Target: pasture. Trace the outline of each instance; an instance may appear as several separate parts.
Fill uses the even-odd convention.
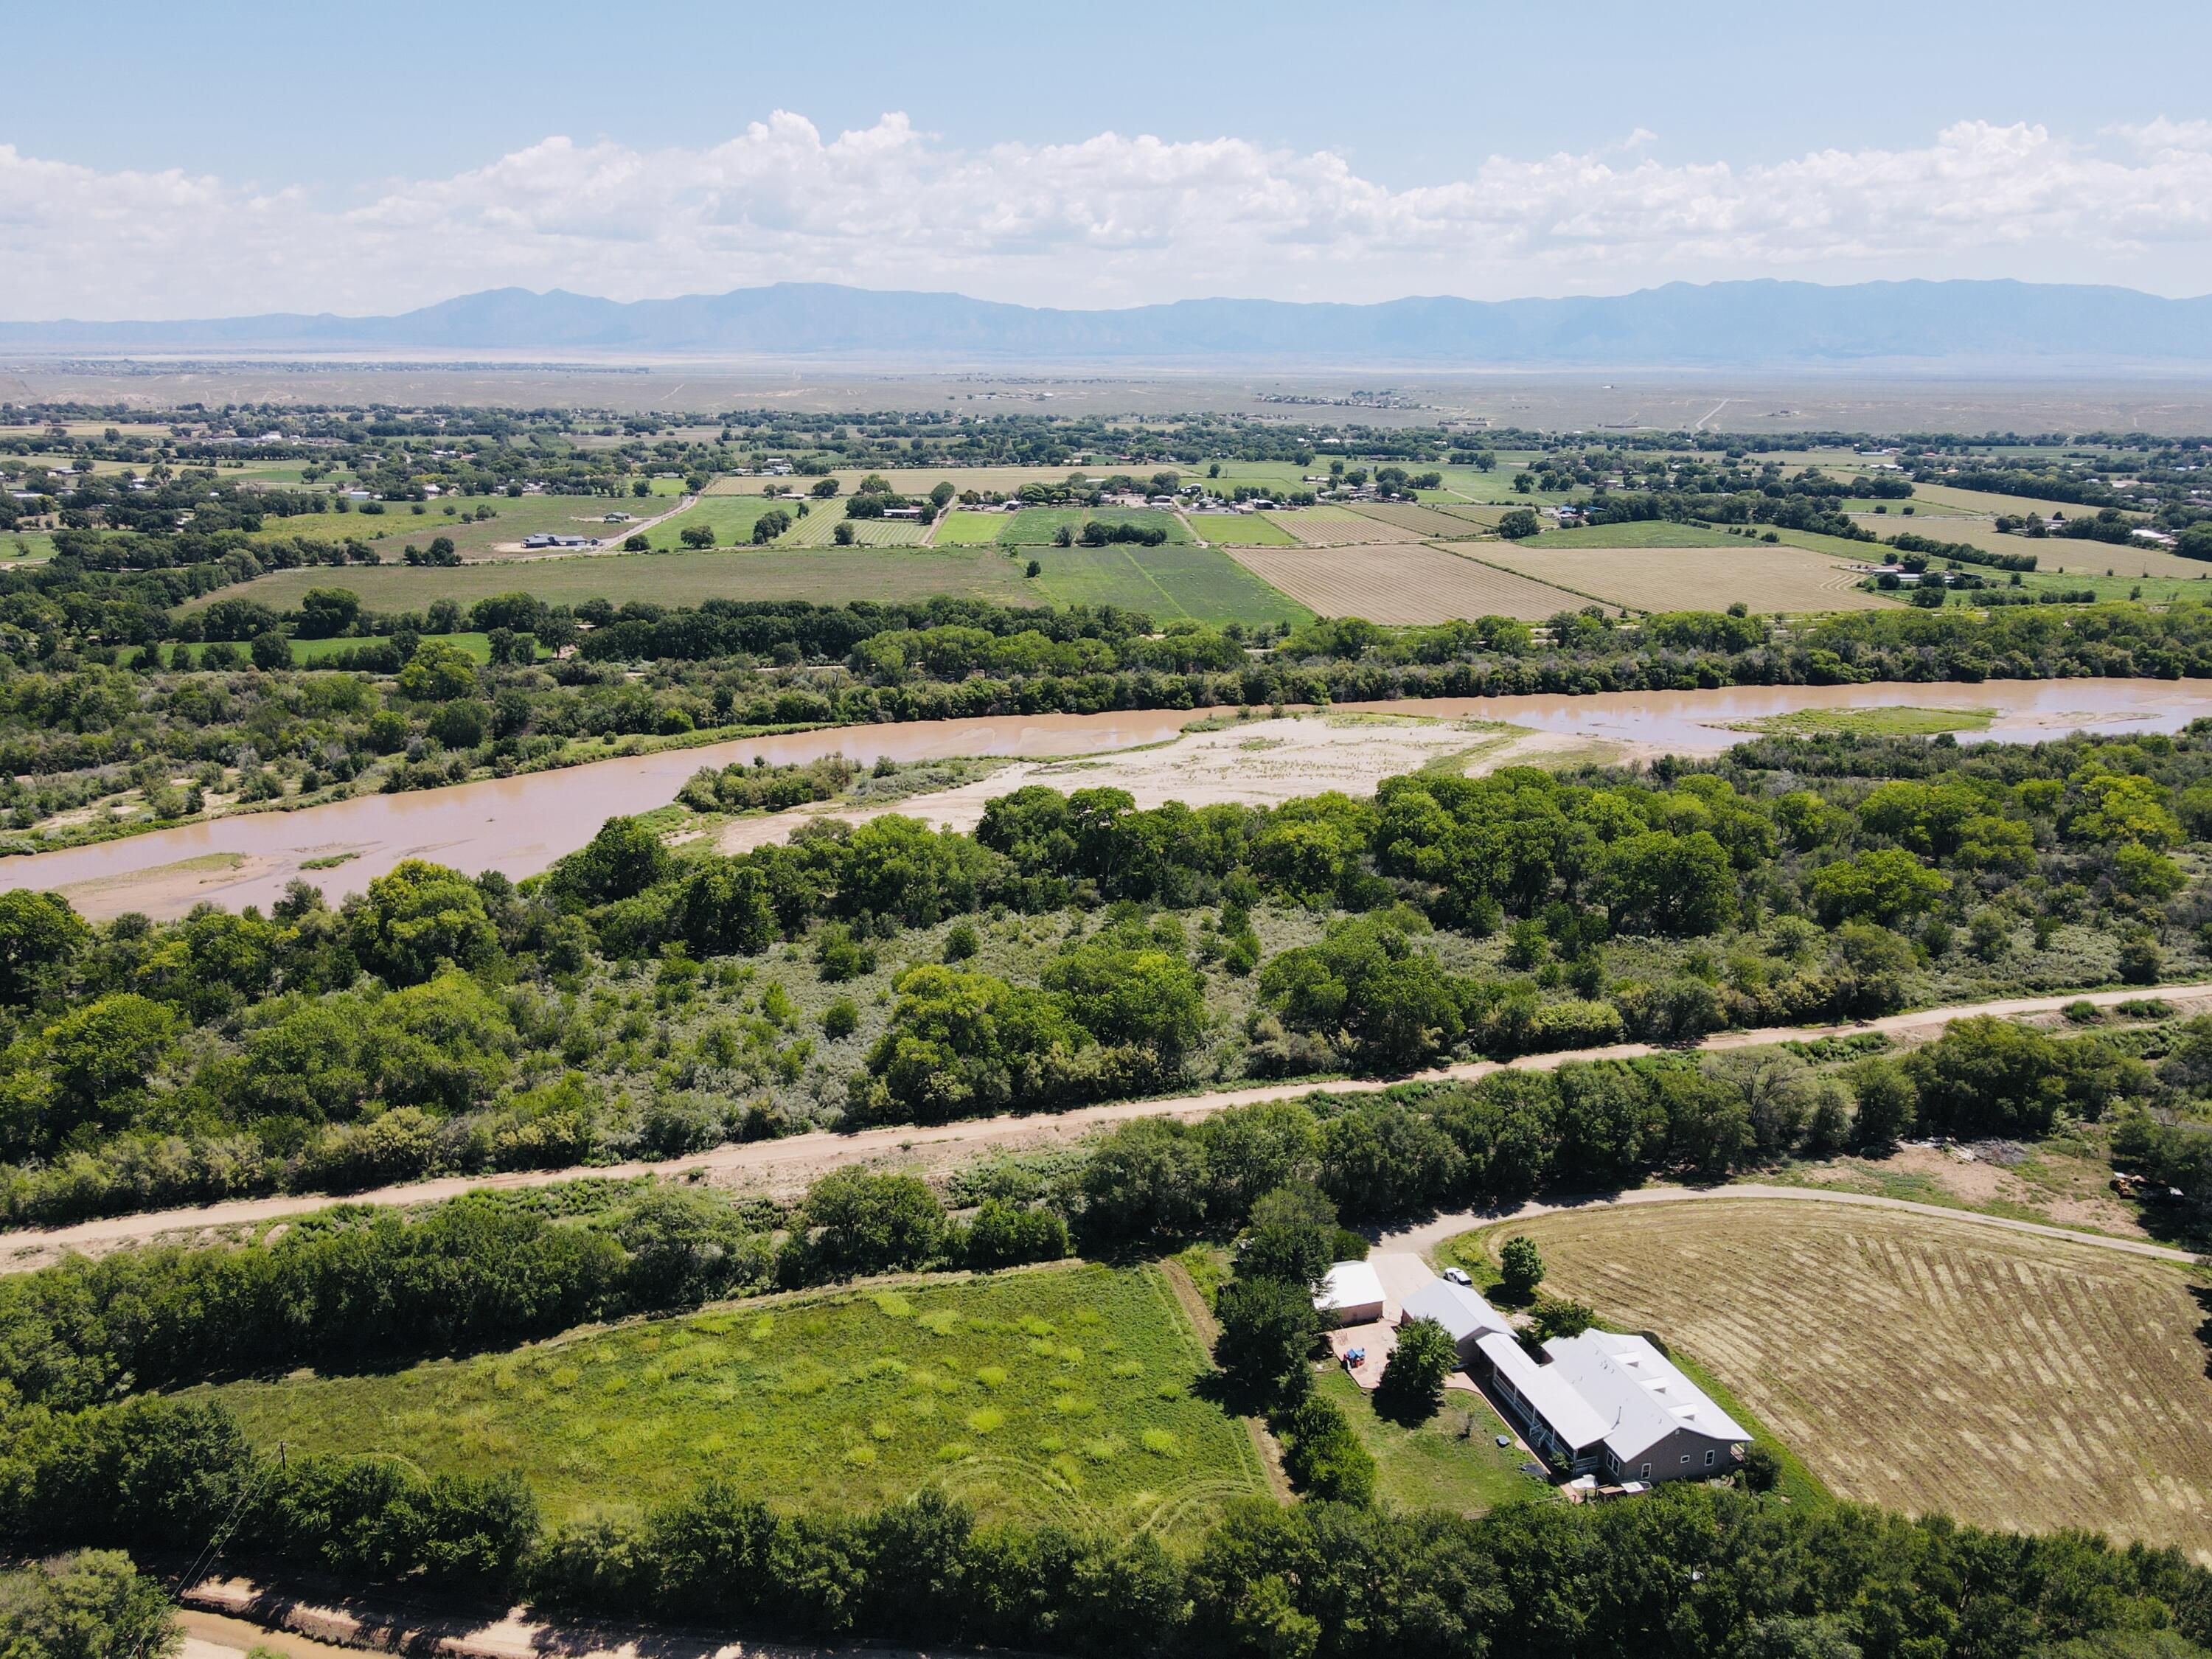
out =
[[[1692,547],[1656,545],[1636,548],[1540,545],[1541,537],[1533,544],[1485,544],[1483,558],[1520,574],[1631,610],[1650,611],[1688,610],[1719,611],[1740,600],[1756,612],[1770,614],[1890,607],[1897,601],[1856,587],[1861,576],[1826,556],[1786,544],[1771,544],[1746,540]]]
[[[1146,612],[1159,622],[1187,618],[1214,624],[1228,622],[1301,623],[1313,619],[1314,611],[1219,550],[1173,543],[1153,548],[1124,543],[1101,548],[1073,547],[1022,550],[1018,558],[1005,562],[1018,572],[1033,557],[1042,567],[1041,575],[1028,584],[1038,596],[1055,605],[1113,605]]]
[[[520,1474],[556,1519],[646,1510],[714,1476],[789,1512],[839,1512],[895,1503],[925,1487],[939,1486],[972,1501],[985,1516],[1180,1535],[1204,1526],[1230,1500],[1268,1490],[1245,1425],[1192,1391],[1210,1363],[1162,1269],[1069,1264],[982,1278],[909,1283],[896,1289],[775,1298],[562,1337],[510,1352],[422,1364],[389,1373],[234,1382],[211,1390],[231,1404],[252,1440],[304,1452],[399,1455],[431,1473]]]
[[[381,513],[320,513],[283,518],[264,515],[260,539],[287,539],[297,537],[331,542],[360,540],[372,544],[387,562],[398,562],[406,544],[425,548],[438,536],[450,537],[464,561],[500,557],[499,549],[536,533],[621,538],[630,527],[602,522],[609,511],[631,512],[642,519],[653,511],[652,503],[602,496],[537,495],[465,499],[458,502],[383,502]],[[495,517],[480,520],[471,516],[481,507],[489,507]]]
[[[826,506],[817,504],[806,518],[796,519],[789,529],[775,541],[778,546],[833,547],[838,525],[849,523],[854,533],[854,544],[871,547],[920,546],[927,538],[928,526],[912,520],[847,519],[840,504],[833,501]]]
[[[1011,519],[1005,514],[956,508],[943,515],[934,526],[932,545],[984,547],[1000,545],[1001,535],[1007,528]]]
[[[1489,1231],[1481,1247],[1493,1253],[1510,1232],[1534,1239],[1548,1268],[1545,1290],[1586,1302],[1617,1328],[1656,1330],[1734,1391],[1838,1496],[1913,1512],[1945,1511],[1972,1524],[2042,1530],[2081,1527],[2212,1559],[2212,1385],[2198,1329],[2205,1312],[2179,1268],[2073,1243],[1917,1214],[1788,1201],[1721,1199],[1537,1217]]]
[[[1358,617],[1382,624],[1419,624],[1493,614],[1535,621],[1586,605],[1584,598],[1510,572],[1418,543],[1345,549],[1239,548],[1231,550],[1237,562],[1320,616]]]
[[[2055,501],[1933,483],[1915,483],[1912,499],[1914,504],[1984,514],[2023,516],[2031,513],[2044,519],[2060,514],[2069,519],[2087,515],[2094,518],[2098,509],[2078,503]]]
[[[1190,530],[1177,514],[1160,509],[1134,508],[1029,507],[1003,519],[1000,540],[1009,546],[1041,547],[1051,544],[1058,530],[1064,527],[1078,537],[1087,523],[1097,522],[1108,526],[1131,526],[1141,530],[1159,530],[1170,544],[1187,544],[1194,540]]]
[[[750,546],[753,526],[763,514],[779,505],[790,512],[791,505],[775,502],[756,495],[750,497],[703,495],[690,507],[643,532],[653,551],[671,552],[684,547],[680,537],[686,529],[704,527],[714,532],[716,546]],[[665,511],[674,504],[665,501],[641,501],[628,508],[643,520]],[[640,532],[636,526],[607,526],[617,547],[629,535]]]
[[[605,554],[475,563],[455,568],[349,567],[340,571],[321,567],[281,571],[191,602],[194,609],[222,597],[250,597],[283,610],[295,606],[310,586],[344,586],[359,593],[365,607],[378,611],[420,611],[442,597],[466,605],[480,599],[518,591],[571,606],[590,598],[694,605],[708,599],[795,599],[839,605],[857,599],[904,601],[946,593],[1018,605],[1040,602],[1035,584],[1023,581],[1022,564],[987,549],[747,548],[667,554]]]

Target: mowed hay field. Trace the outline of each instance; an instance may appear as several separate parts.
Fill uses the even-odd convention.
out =
[[[1277,514],[1276,522],[1309,546],[1328,548],[1354,545],[1419,542],[1420,533],[1340,506],[1325,504]]]
[[[1210,1362],[1160,1268],[1071,1265],[869,1292],[782,1297],[573,1335],[506,1352],[426,1363],[388,1373],[229,1383],[211,1390],[232,1405],[253,1442],[307,1452],[396,1454],[433,1473],[520,1473],[556,1519],[649,1509],[714,1476],[787,1511],[836,1512],[878,1506],[935,1486],[969,1498],[985,1515],[1104,1529],[1180,1533],[1205,1525],[1227,1500],[1268,1490],[1244,1425],[1193,1392]]]
[[[1411,502],[1376,502],[1362,503],[1353,510],[1367,517],[1427,538],[1449,538],[1472,535],[1477,532],[1477,526],[1462,519],[1430,507]]]
[[[1529,547],[1507,543],[1483,544],[1482,557],[1522,574],[1629,609],[1649,611],[1694,610],[1719,611],[1740,600],[1760,614],[1892,607],[1897,602],[1856,587],[1860,576],[1829,556],[1792,546],[1740,541],[1732,545],[1692,547],[1591,548]]]
[[[1322,617],[1358,617],[1382,624],[1422,624],[1493,614],[1537,621],[1588,603],[1579,596],[1438,549],[1417,544],[1320,549],[1237,548],[1232,556],[1267,581]]]
[[[312,586],[350,588],[373,611],[422,610],[441,598],[464,604],[516,591],[570,605],[592,598],[693,605],[707,599],[799,599],[835,606],[855,600],[904,601],[944,593],[1019,605],[1041,603],[1042,598],[1023,578],[1023,566],[996,550],[753,547],[692,553],[575,556],[470,564],[447,568],[351,566],[338,569],[320,567],[282,571],[203,597],[185,608],[198,608],[222,597],[250,597],[283,611],[295,606]]]
[[[1716,1199],[1534,1218],[1491,1230],[1482,1242],[1493,1252],[1513,1232],[1534,1240],[1547,1267],[1546,1291],[1587,1302],[1609,1323],[1656,1333],[1713,1372],[1838,1495],[1914,1512],[1943,1511],[1975,1524],[2045,1530],[2078,1526],[2212,1559],[2212,1388],[2197,1328],[2205,1316],[2179,1267],[1961,1220],[1803,1201]]]

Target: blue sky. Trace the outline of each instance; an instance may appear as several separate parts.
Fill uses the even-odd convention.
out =
[[[2212,290],[2212,5],[2148,4],[2099,15],[2075,3],[1920,7],[1398,4],[598,6],[109,6],[99,23],[9,3],[7,38],[63,46],[0,100],[0,255],[17,275],[0,297],[5,314],[194,314],[268,307],[382,310],[502,282],[635,296],[788,277],[944,288],[1028,301],[1108,304],[1232,292],[1358,300],[1408,291],[1509,295],[1619,290],[1678,277],[1982,276],[2120,282],[2170,294]]]

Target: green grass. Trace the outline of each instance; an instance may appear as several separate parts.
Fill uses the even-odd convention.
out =
[[[1191,1392],[1208,1361],[1160,1269],[1072,1264],[978,1279],[912,1283],[894,1290],[781,1298],[562,1338],[504,1353],[426,1363],[386,1374],[239,1382],[216,1387],[257,1444],[283,1443],[294,1452],[391,1453],[432,1472],[521,1474],[555,1518],[646,1510],[714,1475],[789,1511],[834,1512],[882,1505],[935,1485],[969,1498],[985,1516],[1179,1534],[1207,1523],[1225,1500],[1267,1490],[1256,1453],[1242,1424]]]
[[[1264,514],[1198,514],[1190,518],[1191,527],[1202,540],[1215,545],[1250,546],[1257,545],[1299,546],[1297,539]]]
[[[825,507],[818,505],[806,518],[798,520],[776,542],[777,546],[832,546],[838,524],[849,522],[854,533],[854,544],[867,546],[914,546],[922,544],[928,527],[914,520],[870,519],[847,520],[841,504],[834,502]]]
[[[360,540],[371,544],[387,562],[398,562],[405,544],[426,548],[437,536],[451,537],[463,559],[494,558],[497,548],[538,532],[599,538],[627,532],[629,527],[602,523],[607,511],[627,511],[640,518],[647,516],[652,503],[596,496],[540,496],[467,498],[453,502],[385,502],[382,513],[321,513],[283,518],[264,516],[261,538],[283,540],[297,537],[331,542]],[[489,507],[495,516],[481,521],[471,516],[481,507]]]
[[[1687,525],[1662,520],[1641,521],[1546,531],[1520,544],[1541,548],[1686,547],[1729,546],[1745,539],[1726,526]],[[1880,544],[1814,532],[1783,529],[1774,532],[1780,543],[1864,562],[1879,562],[1888,555]]]
[[[644,532],[653,550],[662,553],[684,549],[680,536],[685,529],[703,526],[714,532],[718,547],[750,546],[753,525],[769,509],[780,506],[790,512],[793,504],[774,502],[757,495],[703,496],[690,508]],[[645,519],[666,509],[670,503],[648,500],[625,508]],[[620,540],[636,532],[630,526],[611,526],[610,530],[622,532]]]
[[[35,562],[51,559],[53,555],[52,538],[49,532],[33,531],[16,531],[0,534],[0,562]]]
[[[2075,574],[2050,571],[2021,573],[2020,588],[2029,592],[2092,592],[2099,601],[2136,599],[2147,604],[2164,605],[2180,599],[2212,603],[2212,568],[2203,579]],[[1951,592],[1946,600],[1951,605],[1973,607],[1985,603],[1989,590],[1960,589]],[[1996,580],[2010,586],[2010,574],[1996,572]],[[2109,562],[2114,568],[2124,568],[2124,556]],[[1992,574],[1981,570],[1985,578]]]
[[[1010,514],[957,508],[944,516],[938,526],[933,544],[942,546],[996,546],[1011,521]]]
[[[1333,1366],[1316,1382],[1317,1391],[1341,1408],[1376,1464],[1376,1493],[1379,1500],[1402,1509],[1440,1510],[1471,1516],[1510,1501],[1550,1498],[1549,1482],[1522,1472],[1521,1465],[1532,1460],[1516,1446],[1497,1447],[1494,1437],[1508,1429],[1483,1397],[1457,1390],[1448,1391],[1437,1415],[1410,1429],[1377,1416],[1369,1396],[1339,1368]]]
[[[1043,568],[1028,585],[1055,605],[1114,604],[1147,612],[1158,622],[1188,618],[1215,624],[1229,621],[1305,623],[1315,614],[1222,552],[1187,544],[1146,547],[1125,544],[1100,548],[1047,548],[1025,550],[1006,563],[1019,570],[1033,557]]]
[[[1058,529],[1066,526],[1073,535],[1079,536],[1085,524],[1095,521],[1106,526],[1130,525],[1164,532],[1170,544],[1188,544],[1193,538],[1188,529],[1176,514],[1158,509],[1036,507],[1025,509],[1003,519],[1000,540],[1012,546],[1036,547],[1050,545]]]
[[[950,549],[755,549],[749,547],[696,553],[614,555],[544,558],[444,568],[356,567],[281,571],[194,602],[193,609],[220,597],[250,597],[284,611],[295,605],[310,586],[349,587],[374,611],[422,610],[441,597],[465,605],[487,597],[522,591],[550,602],[573,605],[592,597],[693,605],[710,598],[802,600],[838,605],[854,599],[907,600],[949,592],[1018,605],[1043,602],[1035,583],[1023,582],[1022,564],[995,550]]]
[[[1857,708],[1814,708],[1735,722],[1729,729],[1758,732],[1785,737],[1814,737],[1831,735],[1875,737],[1930,736],[1944,732],[1985,730],[1996,715],[1995,709],[1953,710],[1905,706]]]

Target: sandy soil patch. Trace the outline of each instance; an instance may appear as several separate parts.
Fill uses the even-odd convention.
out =
[[[796,811],[734,821],[722,830],[717,849],[727,854],[786,839],[799,823],[818,817],[857,822],[892,811],[961,831],[975,828],[988,802],[1032,783],[1067,791],[1099,787],[1127,790],[1141,810],[1177,801],[1194,808],[1226,802],[1267,806],[1330,791],[1370,796],[1382,779],[1443,764],[1474,775],[1504,765],[1583,757],[1591,750],[1587,740],[1480,722],[1410,716],[1356,714],[1261,719],[1182,736],[1154,747],[1061,760],[1016,763],[975,782],[866,811]]]

